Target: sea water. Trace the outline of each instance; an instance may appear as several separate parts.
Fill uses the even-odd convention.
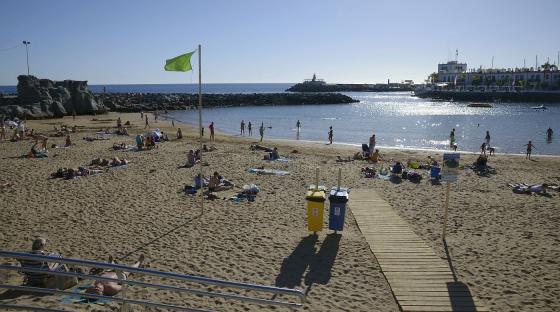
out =
[[[491,137],[490,145],[499,153],[524,153],[529,139],[537,147],[532,151],[536,154],[560,155],[560,103],[546,104],[547,110],[536,110],[531,108],[541,104],[531,103],[490,103],[493,108],[476,108],[468,107],[469,102],[436,101],[414,97],[408,92],[365,93],[359,92],[343,93],[361,102],[352,104],[307,105],[287,106],[276,105],[253,107],[208,108],[203,110],[204,127],[214,120],[217,131],[239,136],[241,119],[253,123],[253,137],[258,137],[258,128],[262,122],[265,127],[265,138],[292,139],[327,142],[329,125],[334,129],[334,142],[360,145],[368,142],[370,135],[376,133],[377,145],[383,148],[404,148],[442,150],[449,150],[449,134],[454,127],[458,150],[475,152],[479,150],[488,129]],[[102,93],[105,86],[105,92],[132,93],[198,93],[198,84],[138,84],[136,85],[89,85],[92,92]],[[203,84],[203,93],[263,93],[284,92],[292,83],[240,83],[238,84]],[[198,114],[195,110],[170,112],[168,116],[183,122],[198,125]],[[0,92],[9,93],[16,93],[16,86],[0,86]],[[546,141],[546,131],[550,127],[556,132],[551,141]],[[303,124],[298,135],[296,127],[297,119]]]
[[[252,123],[254,137],[257,138],[261,122],[265,128],[265,138],[292,139],[327,142],[329,126],[333,127],[335,143],[343,143],[359,145],[368,142],[371,135],[376,134],[377,145],[381,147],[441,150],[449,150],[449,134],[455,127],[455,138],[458,145],[458,150],[476,152],[485,140],[486,131],[490,131],[490,146],[494,147],[498,153],[524,153],[529,139],[535,144],[534,154],[560,155],[560,104],[547,104],[548,109],[544,110],[531,109],[537,104],[525,103],[491,103],[493,108],[478,108],[468,107],[469,102],[434,101],[415,97],[407,92],[367,93],[350,92],[345,94],[361,101],[353,104],[301,105],[294,106],[278,105],[251,107],[203,108],[203,124],[206,128],[212,120],[215,124],[216,130],[234,135],[240,135],[240,120]],[[168,116],[182,122],[198,125],[198,113],[194,110],[170,112]],[[551,141],[547,141],[545,133],[549,126],[556,132]],[[297,119],[302,124],[299,134],[296,127]]]

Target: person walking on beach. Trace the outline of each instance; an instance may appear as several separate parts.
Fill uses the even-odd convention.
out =
[[[210,140],[213,141],[215,140],[214,131],[214,122],[211,122],[210,126],[209,124],[210,134]]]
[[[550,141],[552,140],[553,132],[553,130],[549,127],[546,132],[547,134],[547,140]]]
[[[480,148],[480,154],[482,155],[486,155],[486,148],[487,146],[485,142],[483,142]]]
[[[252,125],[250,121],[248,123],[248,132],[249,136],[252,136]]]
[[[145,128],[143,129],[149,128],[149,121],[147,113],[145,116]]]
[[[531,140],[524,146],[528,147],[526,149],[526,159],[531,159],[531,157],[532,149],[536,147],[533,145]]]
[[[141,119],[145,119],[143,117],[144,114],[143,111],[140,112],[141,118]]]
[[[240,126],[240,135],[244,135],[245,133],[245,124],[244,120],[242,120]]]
[[[374,153],[376,142],[376,137],[373,133],[369,140],[369,155],[372,155]]]
[[[260,138],[260,142],[264,141],[263,140],[264,132],[264,122],[262,122],[260,128],[259,127]]]
[[[333,142],[333,130],[331,125],[329,128],[328,136],[329,144],[332,144]]]
[[[489,148],[490,146],[490,138],[491,140],[489,132],[490,131],[486,131],[486,137],[485,135],[486,144]]]

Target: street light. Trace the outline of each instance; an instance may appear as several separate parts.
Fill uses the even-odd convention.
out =
[[[32,42],[26,41],[24,39],[23,43],[26,47],[27,63],[27,67],[28,77],[30,73],[29,72],[29,60],[28,45]]]

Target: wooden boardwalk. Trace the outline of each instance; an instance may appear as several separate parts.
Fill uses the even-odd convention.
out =
[[[350,194],[349,206],[363,235],[364,235],[382,270],[402,311],[410,312],[417,311],[435,311],[439,312],[450,311],[456,312],[489,311],[470,291],[467,285],[455,279],[447,261],[441,258],[417,235],[410,228],[407,222],[400,217],[375,191],[366,189],[353,189]]]

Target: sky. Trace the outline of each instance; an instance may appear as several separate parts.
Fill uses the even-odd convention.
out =
[[[560,0],[484,0],[458,1],[402,0],[398,1],[356,0],[287,0],[277,1],[255,0],[192,0],[77,1],[69,0],[1,0],[0,5],[0,85],[16,85],[18,75],[27,73],[26,50],[22,40],[30,41],[29,54],[30,73],[40,78],[86,80],[91,84],[198,83],[198,55],[193,56],[194,73],[167,72],[163,70],[165,60],[196,49],[198,44],[202,45],[202,80],[206,83],[248,83],[299,82],[315,74],[331,83],[376,83],[409,79],[420,82],[437,69],[437,64],[455,58],[455,49],[459,51],[459,60],[467,63],[469,67],[490,67],[494,56],[494,67],[521,67],[525,58],[528,65],[534,66],[536,54],[541,65],[548,58],[555,63],[560,49]]]

